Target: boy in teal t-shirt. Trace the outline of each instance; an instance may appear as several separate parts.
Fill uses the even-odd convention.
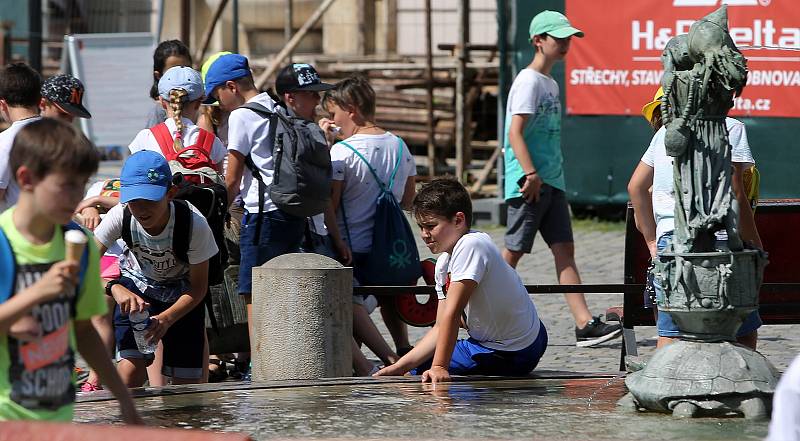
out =
[[[535,235],[539,231],[553,254],[560,284],[580,284],[581,280],[574,259],[574,245],[568,204],[566,198],[560,135],[561,129],[561,109],[558,84],[550,74],[555,63],[564,59],[570,47],[572,36],[583,37],[584,33],[573,27],[563,14],[553,11],[543,11],[532,19],[529,29],[530,40],[535,50],[534,60],[517,75],[509,91],[505,125],[505,198],[508,205],[507,226],[503,259],[514,268],[523,255],[531,252]],[[621,327],[609,325],[592,316],[587,306],[583,293],[570,293],[564,295],[575,322],[576,345],[580,347],[592,346],[621,335]]]
[[[88,255],[84,254],[85,264],[67,260],[63,225],[70,224],[70,229],[79,229],[69,221],[82,196],[85,184],[98,165],[97,153],[91,143],[71,126],[59,120],[46,118],[29,124],[17,134],[10,155],[10,167],[21,191],[18,204],[0,215],[1,248],[4,275],[0,293],[0,420],[26,419],[68,421],[72,419],[75,395],[74,354],[76,348],[119,400],[123,420],[130,423],[141,423],[130,396],[115,370],[108,354],[90,320],[92,316],[105,314],[106,306],[99,277],[99,253],[88,240]],[[16,271],[7,270],[13,262]]]

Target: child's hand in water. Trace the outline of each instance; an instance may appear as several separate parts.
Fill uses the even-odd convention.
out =
[[[400,376],[404,375],[406,371],[403,368],[396,364],[392,364],[381,369],[373,375],[374,377],[383,376]]]
[[[432,366],[431,368],[423,373],[421,378],[423,383],[430,382],[434,384],[442,382],[450,382],[451,378],[448,370],[442,367],[438,366]]]

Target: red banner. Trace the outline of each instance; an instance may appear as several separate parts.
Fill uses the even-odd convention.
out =
[[[574,38],[566,62],[566,104],[568,114],[638,115],[643,105],[652,100],[664,70],[659,60],[661,52],[671,37],[688,32],[691,24],[724,4],[728,4],[729,33],[748,61],[748,83],[741,97],[737,98],[730,115],[785,117],[800,117],[800,5],[794,0],[566,0],[566,14],[573,25],[585,32],[585,38]]]

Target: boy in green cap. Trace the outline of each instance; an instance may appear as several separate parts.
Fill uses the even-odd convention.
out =
[[[574,258],[574,245],[568,205],[566,200],[562,153],[560,143],[561,109],[558,83],[549,75],[555,63],[564,59],[570,47],[572,36],[583,37],[583,32],[573,27],[567,18],[559,12],[544,10],[532,19],[529,30],[530,41],[536,52],[531,63],[517,75],[509,91],[505,125],[505,196],[508,206],[508,225],[503,256],[508,264],[515,267],[523,255],[531,252],[536,232],[540,232],[553,254],[560,284],[581,284]],[[622,335],[620,326],[611,326],[590,314],[583,293],[568,293],[565,297],[576,324],[575,330],[577,346],[592,346]]]

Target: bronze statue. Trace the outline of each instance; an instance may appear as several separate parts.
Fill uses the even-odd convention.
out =
[[[679,340],[660,348],[643,369],[632,373],[625,379],[629,393],[619,403],[631,409],[670,412],[677,416],[714,416],[736,414],[759,419],[768,418],[778,371],[760,354],[735,342],[737,332],[746,316],[758,309],[758,295],[767,255],[760,249],[745,248],[737,230],[738,208],[731,186],[732,176],[731,151],[725,119],[735,97],[741,93],[747,78],[746,62],[728,34],[726,6],[692,24],[689,34],[675,37],[667,45],[661,57],[665,70],[662,80],[663,94],[661,109],[666,132],[664,139],[666,154],[674,158],[675,226],[672,242],[654,261],[655,274],[665,294],[658,300],[658,309],[671,315],[679,330]],[[717,247],[715,233],[724,228],[727,233],[727,247]]]
[[[731,250],[742,250],[742,243],[737,230],[737,213],[736,200],[731,193],[731,152],[725,121],[727,113],[733,105],[733,98],[741,93],[747,78],[746,62],[728,34],[726,8],[720,9],[691,25],[689,34],[676,37],[670,41],[662,56],[665,72],[662,81],[664,92],[662,115],[666,128],[665,143],[667,154],[674,157],[676,192],[679,188],[682,193],[676,194],[675,225],[673,247],[676,252],[701,252],[714,250],[715,232],[723,228],[728,232],[728,245]]]

